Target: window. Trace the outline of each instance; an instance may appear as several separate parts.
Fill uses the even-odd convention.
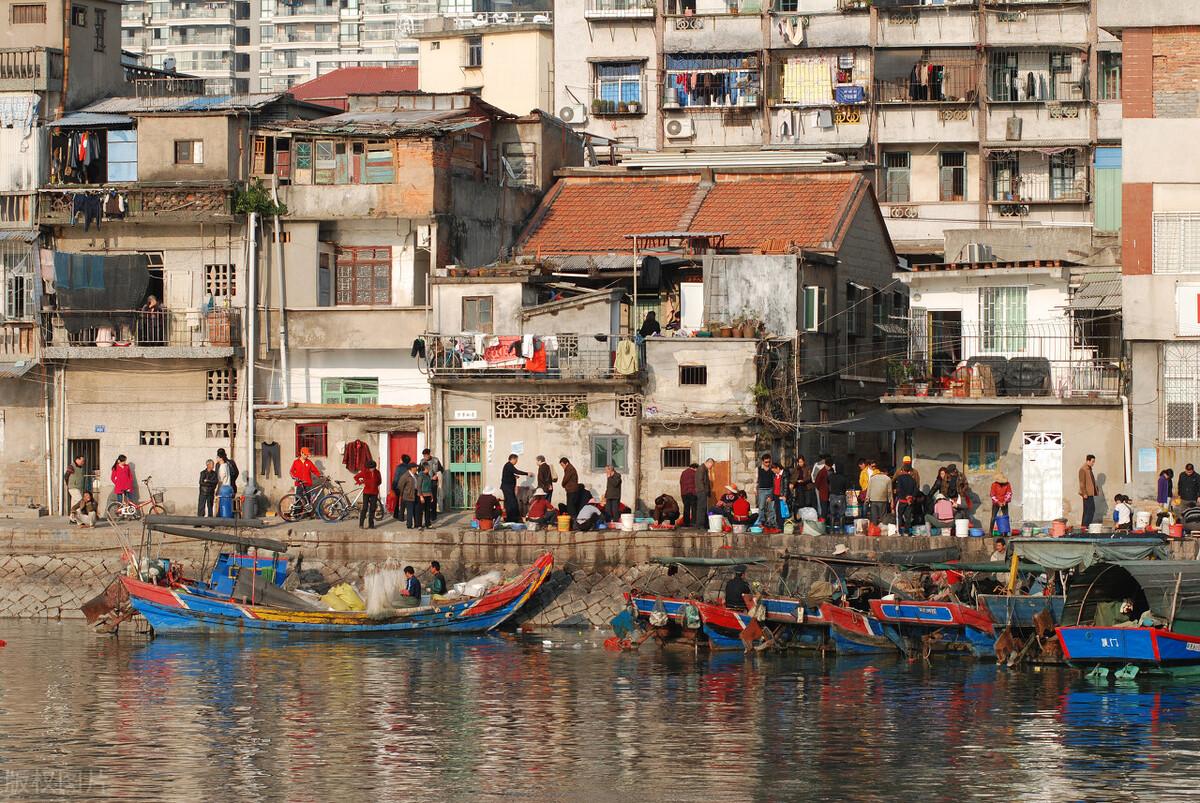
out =
[[[87,10],[85,6],[73,5],[71,8],[71,16],[72,24],[77,27],[87,27]]]
[[[611,465],[618,471],[627,471],[627,437],[623,435],[593,435],[591,441],[592,470],[603,470],[606,466]]]
[[[272,51],[264,50],[260,52],[260,68],[265,69],[270,69],[272,65],[273,55]]]
[[[1184,213],[1153,213],[1153,273],[1172,274],[1200,272],[1200,212]]]
[[[149,431],[139,431],[139,446],[170,446],[170,431],[153,430]]]
[[[999,441],[999,433],[964,433],[964,462],[966,471],[971,472],[995,471],[998,467]]]
[[[260,93],[268,93],[272,92],[273,86],[273,82],[271,78],[259,78],[259,89]]]
[[[220,401],[235,400],[237,396],[236,379],[236,369],[215,369],[206,372],[206,399],[210,401]]]
[[[1008,201],[1019,200],[1020,172],[1018,157],[1015,153],[1001,153],[990,156],[991,168],[991,201]]]
[[[476,37],[468,37],[466,41],[467,51],[467,57],[466,66],[470,68],[478,68],[482,66],[483,56],[483,52],[482,37],[474,36]]]
[[[794,14],[798,12],[799,8],[799,0],[776,0],[775,5],[775,10],[779,13],[787,13]]]
[[[871,290],[864,286],[852,282],[847,284],[846,295],[846,308],[845,312],[847,333],[851,335],[861,335],[865,332],[867,321],[867,311],[864,307]]]
[[[137,180],[137,130],[111,130],[106,132],[107,150],[107,181],[112,182],[132,182]]]
[[[337,165],[335,143],[331,141],[316,141],[315,146],[315,161],[314,184],[330,184],[334,183]],[[301,167],[298,160],[297,168]]]
[[[1162,386],[1161,403],[1162,432],[1164,439],[1175,443],[1200,440],[1200,412],[1197,408],[1200,403],[1200,342],[1175,342],[1161,344]]]
[[[15,4],[11,6],[11,15],[10,19],[12,24],[44,24],[46,21],[46,4]]]
[[[211,439],[228,440],[234,438],[235,426],[233,423],[223,422],[211,422],[205,424],[206,438]]]
[[[260,25],[260,43],[271,43],[274,39],[274,25]]]
[[[665,59],[666,77],[663,93],[663,105],[670,108],[685,107],[752,107],[758,105],[761,83],[760,58],[755,52],[740,53],[692,54],[667,55]]]
[[[469,332],[493,333],[493,298],[489,296],[469,296],[462,299],[462,331]]]
[[[175,164],[203,164],[203,143],[199,140],[176,140],[174,143],[175,159]]]
[[[690,448],[663,448],[661,451],[661,468],[666,469],[676,469],[687,468],[692,462]]]
[[[876,328],[876,334],[887,322],[886,295],[872,288],[871,291],[871,298],[872,320]]]
[[[679,385],[707,385],[707,366],[700,365],[700,366],[684,365],[679,367]]]
[[[1050,176],[1050,200],[1070,200],[1075,199],[1082,200],[1082,192],[1076,185],[1076,151],[1067,151],[1062,153],[1051,155],[1049,160]]]
[[[910,154],[906,152],[884,153],[884,168],[885,202],[890,203],[907,203],[910,199]]]
[[[982,350],[988,353],[1024,352],[1026,344],[1026,321],[1027,287],[987,287],[979,289],[980,317],[982,328]]]
[[[1121,100],[1122,68],[1122,52],[1106,52],[1099,53],[1098,74],[1098,100]]]
[[[940,201],[962,201],[966,199],[966,153],[961,151],[948,151],[939,153],[940,181]]]
[[[291,232],[285,231],[280,231],[278,238],[278,242],[283,243],[291,243]],[[272,231],[270,237],[272,242],[276,242],[276,236],[274,231]]]
[[[827,316],[827,288],[816,286],[804,286],[803,329],[807,332],[816,332],[820,330]]]
[[[102,9],[97,8],[93,9],[94,31],[95,35],[94,52],[104,52],[106,48],[105,33],[106,11]]]
[[[322,404],[333,404],[374,405],[378,404],[379,382],[378,378],[323,378],[322,383]]]
[[[391,247],[346,247],[338,249],[336,271],[336,305],[386,305],[391,303]]]
[[[594,97],[599,103],[596,114],[629,113],[628,103],[642,104],[642,64],[639,62],[602,63],[595,66],[596,89]],[[621,104],[626,104],[625,112],[621,112]]]
[[[440,50],[441,42],[439,41],[432,41],[430,44],[430,50]]]
[[[395,175],[391,145],[387,142],[368,142],[365,147],[365,182],[370,184],[393,183],[395,179]]]
[[[326,422],[318,423],[301,423],[296,425],[295,434],[295,451],[298,456],[303,448],[308,448],[313,457],[326,457],[328,452],[327,443],[328,438]]]
[[[236,294],[236,269],[234,265],[226,264],[206,264],[204,269],[205,273],[205,293],[216,298],[227,298]]]
[[[502,156],[502,164],[507,182],[517,186],[537,186],[538,180],[535,143],[510,142],[503,145]]]

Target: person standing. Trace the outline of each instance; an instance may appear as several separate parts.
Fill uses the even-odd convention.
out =
[[[433,527],[435,506],[432,477],[425,463],[421,463],[416,477],[418,493],[418,518],[419,530]]]
[[[410,473],[409,469],[412,464],[412,460],[411,456],[407,454],[403,454],[400,462],[396,467],[390,480],[390,487],[392,492],[396,494],[396,505],[393,512],[394,519],[398,521],[402,520],[405,516],[405,509],[401,497],[399,488],[404,477]]]
[[[217,458],[218,488],[229,487],[231,490],[228,495],[233,496],[236,492],[236,481],[241,474],[235,462],[229,459],[224,448],[219,448],[216,453]]]
[[[620,521],[620,514],[622,483],[622,478],[613,465],[608,465],[605,470],[606,478],[606,486],[604,499],[605,513],[610,522]]]
[[[418,527],[418,490],[416,474],[417,470],[416,464],[409,463],[406,471],[399,481],[397,493],[398,504],[397,509],[403,508],[407,529],[414,529]]]
[[[992,505],[991,517],[986,533],[995,534],[995,524],[998,516],[1008,516],[1009,505],[1013,495],[1013,489],[1007,478],[1002,472],[998,472],[990,488],[990,498]],[[1007,531],[1001,534],[1007,535]]]
[[[1083,500],[1082,527],[1086,529],[1092,522],[1095,517],[1095,498],[1098,494],[1098,488],[1094,473],[1095,454],[1088,454],[1078,473],[1079,485],[1079,494]]]
[[[437,516],[439,504],[439,495],[440,479],[444,471],[444,467],[440,460],[432,455],[431,449],[427,448],[422,451],[422,466],[429,475],[431,484],[431,501],[427,515],[427,526],[431,527]]]
[[[832,458],[828,455],[822,455],[814,468],[812,479],[816,500],[818,516],[827,518],[829,513],[829,501],[830,497],[829,480],[829,474]]]
[[[299,455],[294,461],[290,469],[290,475],[296,486],[298,494],[305,492],[312,488],[316,481],[320,476],[319,470],[311,458],[311,453],[309,447],[302,447]]]
[[[698,464],[692,463],[683,470],[680,476],[680,490],[682,506],[682,527],[692,527],[696,501],[696,484]]]
[[[653,336],[661,335],[661,327],[656,318],[656,314],[653,310],[646,313],[644,321],[639,330],[638,334],[644,339]]]
[[[699,529],[707,529],[709,505],[712,488],[712,470],[715,464],[713,459],[709,458],[698,468],[695,478],[695,505],[692,525]]]
[[[868,518],[872,524],[879,525],[891,507],[892,497],[892,480],[885,471],[877,470],[872,466],[873,473],[868,481],[866,492],[868,507]]]
[[[897,521],[898,526],[907,530],[912,524],[911,508],[916,495],[920,488],[910,462],[902,464],[893,481],[893,491]]]
[[[829,510],[827,521],[834,526],[840,526],[844,524],[847,499],[846,495],[849,488],[849,480],[837,464],[829,464],[828,472],[829,504]]]
[[[566,497],[566,503],[568,514],[573,517],[577,514],[581,506],[579,498],[580,486],[577,470],[566,457],[562,457],[559,462],[563,470],[562,484]]]
[[[518,455],[510,453],[503,468],[500,487],[504,499],[505,521],[510,522],[517,522],[521,520],[520,506],[516,491],[517,476],[525,476],[529,474],[517,468]]]
[[[1173,496],[1173,484],[1174,474],[1173,469],[1167,468],[1160,472],[1158,479],[1156,500],[1163,510],[1168,510],[1170,506]]]
[[[379,493],[382,482],[382,477],[374,460],[366,460],[365,467],[354,475],[355,483],[363,486],[362,503],[360,507],[359,524],[361,530],[364,526],[364,521],[369,529],[375,529],[376,514],[379,508]]]
[[[214,498],[219,482],[219,476],[216,470],[214,460],[206,460],[205,468],[199,474],[199,492],[197,512],[197,517],[214,517]]]
[[[775,479],[775,474],[772,469],[772,456],[768,453],[763,453],[760,458],[760,462],[757,468],[756,477],[756,505],[758,510],[759,520],[762,525],[775,527],[773,514],[768,511],[772,508],[771,497],[774,493]]]
[[[113,494],[119,502],[131,501],[134,488],[132,469],[127,460],[126,454],[119,454],[112,467],[110,477],[113,487]]]
[[[69,511],[74,510],[81,500],[87,484],[87,478],[85,468],[85,459],[83,455],[77,455],[68,468],[65,476],[69,500]],[[69,516],[72,522],[78,523],[73,514]]]
[[[1196,472],[1192,463],[1186,463],[1184,471],[1180,474],[1177,484],[1177,492],[1181,502],[1181,511],[1197,506],[1197,500],[1200,496],[1200,473]]]
[[[555,480],[552,470],[543,454],[536,457],[537,468],[536,479],[536,487],[544,493],[545,501],[552,504],[553,488]]]
[[[794,478],[796,490],[796,508],[815,508],[812,478],[811,471],[804,456],[800,454],[796,460],[794,471]]]

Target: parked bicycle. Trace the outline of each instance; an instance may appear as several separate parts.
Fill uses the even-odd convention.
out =
[[[322,497],[331,490],[327,479],[322,477],[320,481],[309,488],[298,493],[294,492],[283,496],[278,503],[278,512],[283,521],[292,522],[318,516],[318,504]]]
[[[353,512],[361,508],[364,486],[358,485],[355,489],[348,493],[344,490],[344,480],[335,480],[337,487],[319,499],[317,505],[318,513],[323,520],[330,523],[335,523],[343,520]]]
[[[148,475],[141,483],[146,486],[147,500],[142,502],[135,502],[131,499],[115,500],[107,506],[107,514],[111,520],[130,521],[142,518],[143,511],[147,509],[151,515],[162,515],[166,512],[163,506],[164,489],[151,489],[150,484],[152,477]]]

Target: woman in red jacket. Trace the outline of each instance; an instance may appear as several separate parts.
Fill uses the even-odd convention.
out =
[[[364,527],[364,522],[368,522],[368,529],[374,529],[376,513],[379,507],[379,491],[382,481],[382,477],[374,460],[367,460],[364,468],[354,475],[355,483],[363,486],[362,504],[360,508],[359,525],[360,529]]]
[[[128,463],[126,455],[119,454],[111,469],[110,479],[113,484],[113,493],[120,502],[131,501],[134,487],[132,468]]]
[[[1008,507],[1013,495],[1013,488],[1003,473],[998,472],[990,489],[990,497],[992,505],[991,520],[986,532],[991,535],[994,531],[995,523],[998,515],[1008,516]]]

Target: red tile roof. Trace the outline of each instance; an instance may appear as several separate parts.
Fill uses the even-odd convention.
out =
[[[394,91],[415,91],[418,87],[418,68],[414,66],[396,67],[346,67],[337,69],[304,83],[293,86],[289,91],[297,99],[344,110],[348,109],[348,97],[349,93],[364,94]]]
[[[707,189],[697,211],[695,204],[701,192],[698,175],[682,182],[678,176],[638,176],[627,178],[566,177],[557,182],[521,238],[519,249],[524,253],[537,255],[624,252],[632,246],[626,234],[672,230],[726,232],[725,248],[783,253],[791,247],[825,250],[837,248],[866,179],[855,173],[795,175],[717,175],[716,184]]]

